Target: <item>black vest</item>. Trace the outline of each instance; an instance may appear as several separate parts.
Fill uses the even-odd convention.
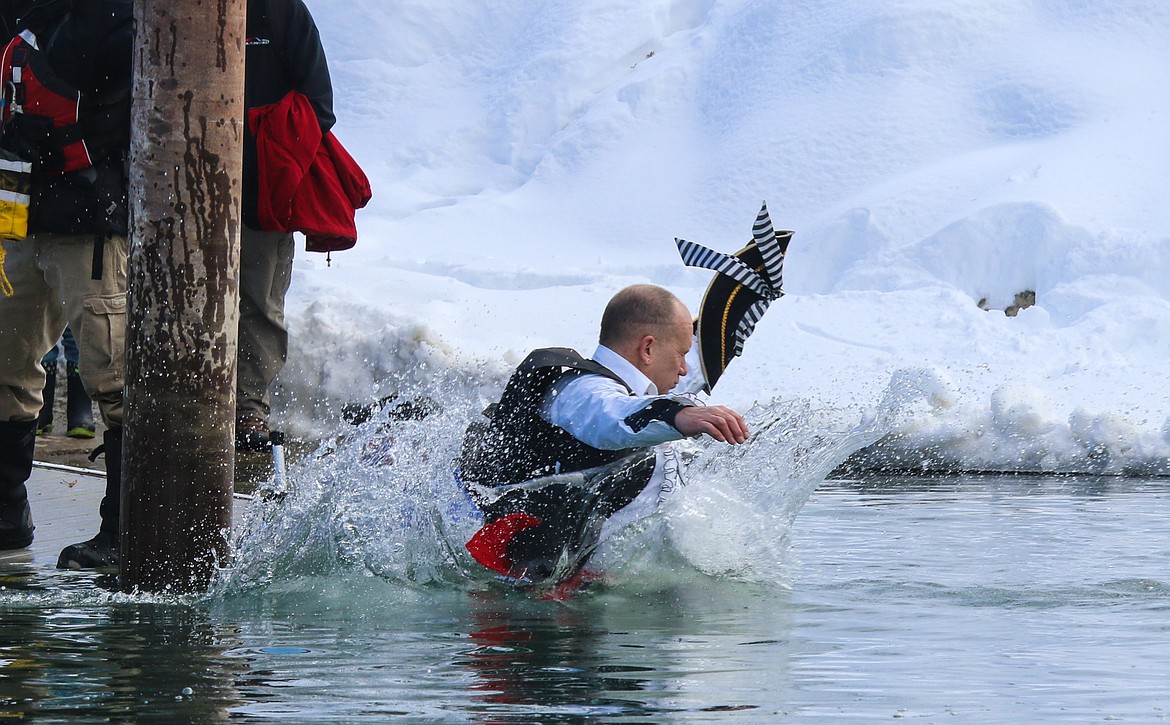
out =
[[[459,461],[460,475],[463,480],[491,487],[521,482],[559,472],[569,473],[607,464],[629,455],[634,449],[602,450],[585,444],[563,429],[544,420],[539,413],[545,393],[554,382],[566,375],[598,374],[617,381],[629,389],[619,376],[603,366],[567,348],[543,348],[530,353],[512,375],[499,401],[483,412],[488,420],[472,422],[466,432]]]

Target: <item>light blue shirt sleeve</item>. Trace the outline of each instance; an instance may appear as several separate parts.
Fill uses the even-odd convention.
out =
[[[585,374],[581,375],[568,375],[555,382],[546,393],[541,408],[541,416],[547,421],[565,430],[579,440],[595,448],[606,450],[616,450],[634,447],[647,447],[670,441],[684,439],[684,435],[665,421],[653,420],[636,433],[625,422],[626,418],[640,411],[657,399],[675,399],[673,395],[632,396],[622,384],[603,375]]]

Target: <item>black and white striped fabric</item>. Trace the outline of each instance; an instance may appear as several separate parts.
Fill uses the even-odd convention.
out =
[[[753,226],[752,239],[746,247],[733,255],[717,252],[697,243],[675,238],[682,261],[688,266],[714,270],[726,280],[720,284],[718,275],[712,282],[704,299],[698,326],[701,358],[704,366],[704,375],[710,387],[719,377],[729,360],[742,354],[745,343],[772,302],[783,295],[783,262],[792,232],[786,231],[777,234],[772,225],[766,203],[764,202]]]
[[[784,254],[779,245],[765,202],[762,207],[753,226],[753,241],[763,257],[765,278],[734,256],[715,251],[699,244],[678,238],[674,240],[685,265],[712,270],[725,275],[744,285],[760,296],[770,301],[782,297],[782,274]]]
[[[774,293],[770,284],[735,257],[715,251],[695,243],[676,238],[676,244],[685,265],[712,270],[730,277],[763,297],[772,297]]]
[[[782,276],[784,256],[784,251],[780,246],[777,236],[773,228],[765,201],[762,206],[753,227],[753,238],[763,258],[766,272],[775,295],[773,299],[783,295],[782,284]]]
[[[742,354],[745,341],[752,334],[756,325],[763,316],[772,300],[762,299],[752,305],[736,326],[735,343],[733,357],[738,356]]]

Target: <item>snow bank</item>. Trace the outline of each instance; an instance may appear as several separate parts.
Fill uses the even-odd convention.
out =
[[[773,307],[716,392],[717,399],[742,407],[773,398],[807,399],[812,406],[874,410],[890,387],[916,381],[885,439],[865,453],[870,463],[916,467],[1170,474],[1170,389],[1164,367],[1170,346],[1170,133],[1170,9],[1158,2],[1040,4],[1018,0],[937,4],[925,0],[814,2],[682,0],[503,2],[307,0],[322,29],[336,83],[339,136],[371,175],[376,197],[359,216],[362,239],[327,268],[315,257],[298,257],[289,313],[294,350],[279,383],[278,416],[303,429],[327,433],[341,405],[405,391],[475,390],[487,400],[515,362],[532,347],[553,343],[591,350],[601,309],[611,293],[632,282],[668,285],[695,309],[708,276],[682,267],[671,243],[676,235],[732,252],[747,240],[758,203],[767,199],[776,227],[796,229],[786,268],[787,296]],[[1035,305],[1010,318],[1002,313],[1024,290],[1035,293]]]

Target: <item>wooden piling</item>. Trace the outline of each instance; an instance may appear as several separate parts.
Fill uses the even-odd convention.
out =
[[[135,40],[130,188],[131,218],[129,300],[122,489],[122,587],[146,591],[192,592],[205,589],[227,552],[234,467],[234,422],[237,337],[245,27],[245,0],[135,0],[137,31]]]

